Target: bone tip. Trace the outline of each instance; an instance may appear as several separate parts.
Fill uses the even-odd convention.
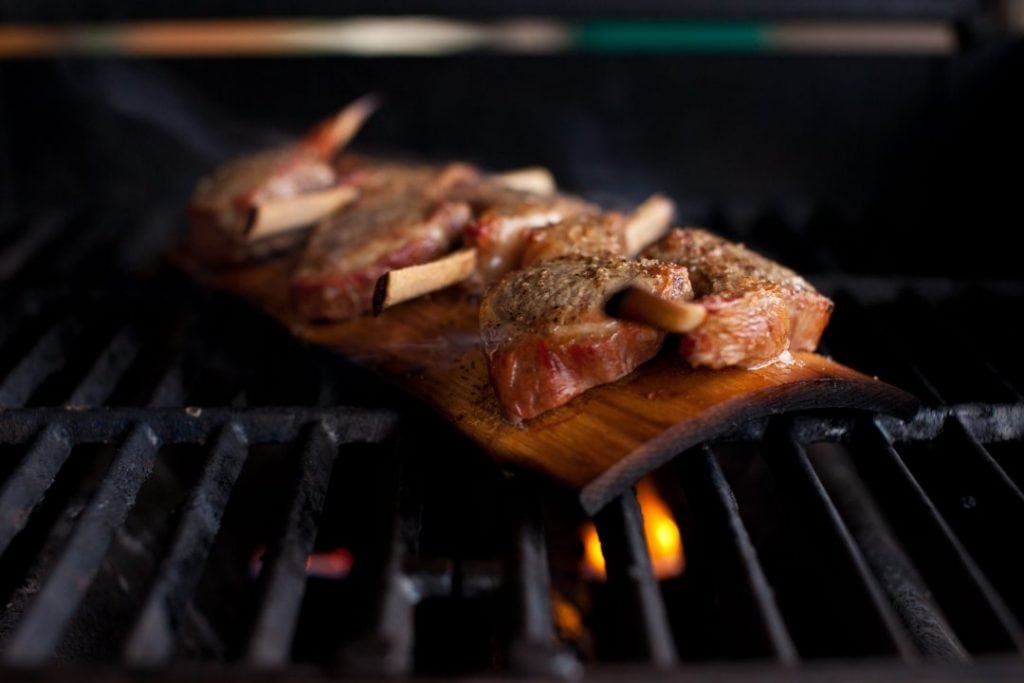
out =
[[[622,306],[632,289],[630,285],[618,290],[607,299],[604,307],[604,311],[607,316],[618,319],[621,315]]]
[[[376,93],[368,93],[355,100],[345,111],[353,111],[358,113],[361,118],[366,118],[373,114],[382,104],[382,98]]]
[[[259,206],[252,206],[247,210],[242,228],[242,235],[248,237],[253,231],[259,218]]]
[[[390,281],[390,272],[387,272],[378,278],[374,290],[372,301],[372,310],[374,316],[380,316],[388,306],[388,292]]]
[[[676,203],[669,197],[661,193],[655,193],[648,198],[644,203],[659,209],[671,216],[674,216],[676,211]]]

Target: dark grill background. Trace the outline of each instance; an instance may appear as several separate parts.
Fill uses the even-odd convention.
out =
[[[2,64],[0,280],[0,654],[20,674],[100,677],[138,665],[160,665],[160,678],[231,678],[284,666],[290,675],[410,673],[549,673],[630,676],[662,665],[687,675],[871,678],[1018,678],[1024,642],[1024,562],[1017,532],[1024,521],[1024,363],[1003,321],[1020,311],[1024,286],[1006,231],[1021,225],[1015,178],[995,172],[995,158],[1021,159],[1020,45],[994,42],[949,59],[728,57],[381,60],[47,61]],[[683,216],[744,240],[802,270],[838,302],[824,351],[918,394],[926,407],[908,423],[880,416],[815,413],[743,426],[723,441],[682,455],[655,476],[682,527],[688,567],[683,576],[656,585],[644,559],[633,497],[613,502],[596,520],[609,556],[611,581],[597,586],[579,577],[581,512],[569,495],[523,473],[502,473],[421,408],[345,361],[303,346],[246,304],[191,285],[160,258],[181,232],[183,206],[196,176],[218,160],[297,128],[371,88],[389,99],[362,142],[434,158],[467,157],[493,167],[548,163],[567,187],[614,205],[660,189],[680,199]],[[305,556],[341,546],[353,551],[353,572],[343,581],[305,576]],[[557,641],[550,614],[551,589],[581,610],[588,636]],[[263,571],[253,572],[253,554],[266,547]],[[969,670],[953,663],[979,657]]]

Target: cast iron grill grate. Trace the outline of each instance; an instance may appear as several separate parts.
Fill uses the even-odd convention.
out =
[[[0,404],[0,656],[10,675],[43,675],[58,663],[62,675],[103,676],[105,672],[156,668],[160,676],[224,678],[282,670],[301,676],[506,672],[617,675],[612,663],[693,672],[738,661],[783,667],[805,662],[863,661],[956,663],[981,658],[981,668],[900,668],[903,676],[1019,675],[1024,643],[1024,556],[1011,534],[1024,520],[1022,368],[1011,339],[974,339],[969,331],[1024,296],[1016,284],[832,277],[815,278],[839,303],[826,351],[917,393],[926,405],[910,422],[870,415],[811,413],[742,426],[726,438],[682,455],[653,476],[683,533],[687,567],[683,575],[659,582],[650,567],[636,498],[623,495],[595,517],[607,561],[608,581],[592,582],[579,572],[581,511],[566,494],[526,475],[499,472],[450,431],[344,361],[304,347],[243,304],[197,289],[174,273],[132,271],[131,254],[158,253],[168,216],[141,216],[143,228],[126,234],[113,220],[87,231],[95,215],[55,216],[8,226],[0,241]]]

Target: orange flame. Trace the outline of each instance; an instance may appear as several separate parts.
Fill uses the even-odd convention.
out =
[[[636,487],[637,498],[643,515],[644,532],[654,573],[657,579],[662,580],[680,575],[685,570],[685,557],[680,531],[666,503],[658,494],[652,481],[648,478],[640,481]],[[605,562],[596,528],[593,524],[588,522],[583,529],[584,556],[583,569],[585,575],[601,580],[606,578]]]

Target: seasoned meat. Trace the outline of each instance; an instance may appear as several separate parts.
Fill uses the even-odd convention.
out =
[[[569,218],[557,224],[543,229],[529,231],[521,259],[521,267],[527,267],[543,262],[566,256],[595,256],[618,257],[625,256],[627,251],[626,226],[626,217],[617,211],[603,214],[583,213]]]
[[[389,270],[425,262],[443,255],[456,240],[471,216],[470,207],[464,202],[448,200],[448,196],[458,187],[477,183],[479,176],[475,169],[464,164],[452,164],[442,167],[403,164],[350,157],[338,166],[344,178],[362,192],[355,204],[325,220],[315,229],[292,280],[292,297],[295,310],[300,316],[311,319],[345,319],[370,311],[374,285],[379,277]]]
[[[290,147],[257,154],[228,163],[198,183],[188,210],[189,231],[187,241],[195,255],[208,263],[235,263],[250,259],[263,257],[300,244],[308,234],[301,231],[287,231],[262,240],[247,240],[245,234],[245,217],[250,208],[264,200],[296,196],[302,193],[325,189],[337,184],[331,166],[303,149]]]
[[[296,229],[306,227],[298,224],[291,230],[261,239],[251,239],[247,234],[249,213],[265,201],[293,198],[303,194],[328,189],[338,184],[338,177],[330,159],[349,142],[376,108],[376,99],[365,96],[313,127],[301,139],[275,149],[266,150],[229,161],[200,180],[190,200],[188,209],[189,231],[187,240],[195,257],[211,263],[233,263],[264,256],[301,244],[307,233]]]
[[[473,208],[476,217],[466,228],[464,238],[465,246],[477,249],[477,272],[468,284],[471,288],[481,289],[520,265],[527,240],[533,229],[547,227],[578,216],[598,215],[599,208],[579,198],[563,194],[541,195],[509,189],[493,183],[482,183],[465,194],[465,198]]]
[[[607,296],[631,283],[669,300],[687,300],[693,295],[685,267],[651,260],[630,261],[625,259],[592,257],[569,257],[549,261],[511,273],[487,290],[480,307],[481,333],[493,385],[506,414],[513,420],[528,419],[563,404],[591,387],[619,379],[656,354],[665,334],[645,325],[611,319],[602,311]]]
[[[603,213],[582,212],[569,216],[557,224],[538,230],[532,230],[527,234],[525,247],[521,258],[520,267],[526,267],[548,260],[571,255],[584,256],[631,257],[663,234],[668,229],[675,211],[674,204],[662,195],[654,194],[628,215],[615,211]]]
[[[697,300],[706,307],[708,315],[701,327],[683,338],[680,350],[692,365],[718,368],[735,365],[752,366],[772,360],[787,350],[810,351],[815,349],[830,316],[833,304],[796,273],[736,243],[730,242],[703,229],[688,228],[675,230],[658,243],[644,252],[644,256],[687,266]]]

